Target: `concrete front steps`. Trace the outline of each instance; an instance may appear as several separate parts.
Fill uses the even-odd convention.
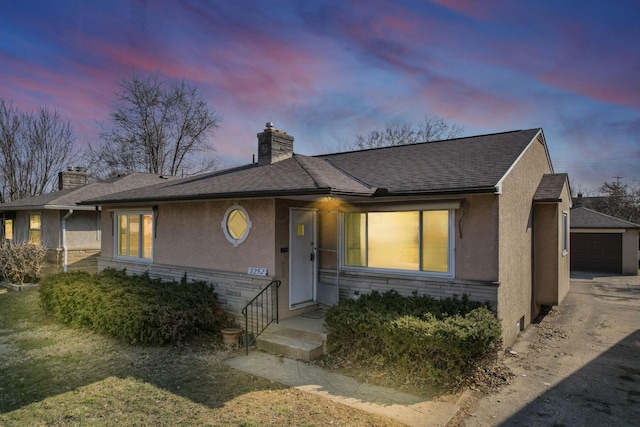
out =
[[[278,355],[282,355],[289,358],[305,361],[312,361],[326,352],[327,335],[327,331],[324,325],[324,318],[300,316],[282,320],[277,324],[273,322],[256,340],[256,349]]]

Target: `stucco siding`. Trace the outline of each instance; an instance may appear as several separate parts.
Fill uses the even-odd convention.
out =
[[[29,231],[29,212],[17,212],[16,215],[13,226],[13,241],[18,242],[28,241]],[[39,210],[37,213],[41,213]]]
[[[67,247],[71,249],[100,249],[100,238],[101,232],[98,228],[100,225],[99,219],[100,213],[93,211],[74,211],[66,220],[66,239]],[[59,212],[60,224],[67,211]]]
[[[639,260],[638,259],[638,251],[639,241],[638,230],[631,229],[627,229],[622,238],[622,273],[626,275],[638,275]]]
[[[469,196],[465,198],[461,208],[456,211],[455,226],[455,279],[489,281],[494,282],[498,280],[498,204],[496,195],[484,195],[482,196]]]
[[[155,221],[156,226],[153,250],[154,263],[239,272],[246,272],[250,266],[267,268],[268,274],[272,274],[275,268],[273,252],[274,232],[273,226],[274,210],[273,200],[240,200],[236,202],[227,201],[162,204],[158,206]],[[236,247],[226,239],[221,223],[226,211],[235,204],[242,206],[247,212],[252,223],[247,239]]]
[[[59,212],[56,210],[34,210],[32,211],[20,211],[16,213],[13,230],[14,232],[13,240],[17,242],[29,241],[29,218],[31,214],[41,214],[41,243],[48,248],[55,248],[59,246],[60,242],[60,234]]]
[[[532,314],[534,310],[532,298],[533,262],[533,197],[543,175],[551,172],[544,144],[536,139],[526,150],[502,183],[502,193],[499,198],[499,267],[498,316],[501,320],[503,328],[503,341],[505,346],[510,346],[515,340],[519,332],[531,323]]]
[[[534,210],[534,312],[542,305],[559,305],[568,292],[570,284],[570,237],[569,239],[571,198],[568,182],[564,182],[559,202],[536,203]],[[567,218],[566,228],[564,222],[564,214]]]
[[[555,203],[535,206],[534,213],[534,262],[535,266],[534,277],[534,302],[539,305],[557,305],[561,299],[559,289],[561,273],[561,264],[559,260],[562,256],[562,243],[560,234],[562,229],[562,209]],[[567,253],[564,257],[569,258]]]

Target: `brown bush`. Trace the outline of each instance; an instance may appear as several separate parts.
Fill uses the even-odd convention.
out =
[[[39,274],[45,265],[44,259],[47,252],[47,248],[38,244],[33,244],[26,242],[17,243],[11,242],[0,243],[0,273],[5,281],[16,284],[22,285],[28,280],[34,280]]]

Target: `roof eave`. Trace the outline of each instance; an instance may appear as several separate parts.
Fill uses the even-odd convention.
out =
[[[451,189],[426,190],[406,191],[398,192],[388,191],[384,193],[378,191],[372,197],[391,197],[414,196],[452,195],[477,194],[495,194],[497,189],[493,186],[488,186],[486,187],[471,187]]]
[[[71,205],[23,205],[25,206],[8,207],[4,207],[0,208],[0,212],[19,211],[47,210],[69,210],[69,209],[86,211],[93,210],[93,208],[87,206]]]
[[[169,202],[207,200],[217,200],[247,198],[281,197],[292,196],[327,195],[338,194],[330,188],[317,188],[314,189],[277,190],[240,192],[218,193],[170,196],[157,198],[153,197],[114,199],[96,199],[79,202],[83,205],[101,205],[105,204],[144,203]]]
[[[546,198],[542,199],[536,199],[535,198],[534,203],[538,204],[551,203],[559,203],[563,201],[563,199],[561,198]]]
[[[353,191],[334,189],[329,187],[306,189],[257,191],[184,195],[161,197],[153,197],[113,199],[96,199],[79,202],[80,205],[104,205],[133,203],[137,204],[144,203],[176,202],[183,201],[214,200],[249,198],[283,197],[298,196],[323,196],[379,198],[411,196],[438,196],[472,194],[495,194],[495,186],[434,190],[401,191],[396,192],[381,188],[372,188],[368,191]]]

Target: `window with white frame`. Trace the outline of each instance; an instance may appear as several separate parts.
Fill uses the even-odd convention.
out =
[[[563,255],[567,255],[568,252],[569,236],[568,212],[564,211],[563,210],[562,217],[562,247]]]
[[[115,244],[116,250],[116,256],[149,260],[153,259],[153,216],[152,212],[116,212],[116,240]]]
[[[346,213],[344,217],[344,266],[349,267],[360,267],[372,269],[386,269],[422,272],[448,276],[452,276],[453,238],[453,210],[424,210],[418,211],[369,212],[358,212]]]

